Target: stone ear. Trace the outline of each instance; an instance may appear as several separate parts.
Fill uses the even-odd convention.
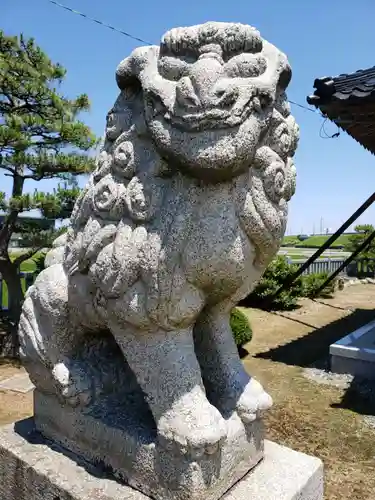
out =
[[[118,66],[116,70],[116,82],[121,91],[128,91],[132,93],[137,93],[141,91],[142,87],[137,75],[138,74],[134,70],[133,58],[130,57],[123,60]]]
[[[133,69],[132,58],[128,57],[121,61],[116,70],[116,82],[120,90],[124,90],[127,86],[129,80],[135,77]]]
[[[156,64],[159,52],[159,48],[155,46],[150,46],[146,47],[139,47],[133,51],[131,55],[123,60],[118,66],[116,70],[116,81],[118,86],[121,90],[132,89],[137,91],[141,90],[142,86],[140,82],[140,76],[143,71],[152,64]]]
[[[292,72],[291,68],[288,63],[284,66],[286,67],[281,71],[278,82],[278,88],[284,91],[285,91],[289,84],[291,80],[292,76]]]

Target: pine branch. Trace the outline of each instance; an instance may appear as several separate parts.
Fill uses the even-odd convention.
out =
[[[7,212],[0,230],[0,253],[6,254],[12,233],[20,230],[25,239],[29,239],[33,254],[49,242],[51,233],[30,227],[26,228],[25,221],[21,221],[19,215],[32,209],[39,210],[44,218],[56,219],[69,217],[79,190],[72,180],[79,175],[91,172],[95,167],[95,160],[86,153],[97,145],[97,140],[88,126],[78,119],[81,113],[90,110],[88,95],[83,94],[71,99],[60,93],[59,88],[66,74],[66,70],[59,64],[53,63],[33,39],[27,39],[22,34],[18,37],[6,36],[0,29],[0,171],[14,180],[12,194],[8,199],[0,191],[0,209]],[[31,180],[38,181],[44,179],[55,179],[68,182],[49,193],[40,192],[24,193],[25,181]]]
[[[36,247],[29,250],[23,254],[19,255],[18,257],[13,260],[13,264],[18,268],[20,267],[22,263],[34,256],[37,252],[44,248],[44,244]]]

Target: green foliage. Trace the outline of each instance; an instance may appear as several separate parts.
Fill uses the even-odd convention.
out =
[[[286,290],[282,292],[275,298],[273,298],[276,292],[282,285],[287,280],[299,269],[296,265],[290,264],[285,256],[279,256],[270,263],[263,276],[251,294],[241,302],[241,305],[268,310],[290,310],[297,307],[298,299],[302,297],[307,297],[312,298],[317,296],[316,293],[327,277],[329,273],[318,273],[299,276]],[[336,281],[334,280],[317,295],[326,297],[334,294],[336,286]]]
[[[331,297],[334,293],[336,288],[336,284],[337,280],[332,280],[317,296],[317,292],[324,283],[330,274],[326,272],[321,273],[315,273],[303,276],[303,284],[302,295],[309,298],[324,297]]]
[[[301,242],[300,241],[297,236],[285,236],[283,239],[282,246],[288,246],[292,247],[297,245]]]
[[[48,252],[39,252],[35,255],[34,255],[32,259],[35,264],[35,271],[37,275],[45,269],[45,261],[46,253]]]
[[[290,236],[284,237],[282,246],[292,246],[302,248],[318,248],[322,246],[326,242],[330,235],[314,235],[316,236],[311,236],[304,241],[300,241],[297,236]],[[329,247],[332,249],[339,248],[344,248],[348,241],[351,235],[347,234],[343,234]]]
[[[356,233],[356,234],[350,235],[344,249],[352,253],[358,249],[364,242],[375,230],[374,226],[367,224],[358,225],[354,228]],[[373,240],[367,248],[359,254],[357,258],[375,258],[375,240]]]
[[[94,167],[94,159],[85,153],[98,142],[87,125],[78,119],[81,112],[89,110],[88,97],[83,94],[74,99],[67,99],[58,89],[67,73],[60,64],[54,64],[32,39],[27,40],[23,37],[8,37],[0,30],[0,170],[13,179],[12,195],[7,198],[4,192],[0,194],[0,208],[10,215],[3,226],[13,232],[16,228],[16,219],[20,213],[35,209],[39,210],[42,216],[57,219],[66,218],[70,213],[79,191],[75,176],[91,172]],[[25,183],[29,180],[38,181],[44,179],[56,179],[59,183],[57,189],[47,193],[36,190],[32,193],[24,193]],[[2,237],[9,236],[9,230],[0,232],[0,244]]]
[[[230,324],[237,347],[241,347],[252,340],[252,332],[247,316],[241,311],[237,308],[234,308],[231,312],[230,320]]]
[[[296,307],[298,298],[302,296],[303,284],[300,276],[288,290],[282,292],[277,298],[273,299],[274,294],[289,277],[297,271],[298,267],[288,263],[287,257],[279,255],[270,264],[267,268],[261,279],[253,291],[242,303],[249,307],[265,308],[272,310],[288,310]]]
[[[27,260],[41,248],[49,246],[55,235],[54,230],[42,228],[36,224],[19,223],[19,215],[32,210],[38,210],[42,217],[54,220],[68,218],[79,192],[77,180],[77,176],[91,172],[95,166],[94,158],[87,153],[96,145],[98,141],[88,126],[80,120],[80,115],[90,107],[87,95],[83,94],[73,99],[68,98],[59,90],[67,71],[60,65],[52,62],[33,39],[26,39],[22,34],[18,37],[7,36],[0,29],[0,171],[11,179],[12,185],[9,196],[0,191],[0,210],[6,214],[0,229],[0,270],[8,281],[9,296],[12,301],[12,308],[19,308],[22,291],[16,271],[23,262]],[[31,250],[13,260],[9,258],[8,249],[11,236],[15,232],[20,232],[25,243]],[[49,192],[37,191],[27,192],[27,182],[54,179],[57,183],[57,188]]]

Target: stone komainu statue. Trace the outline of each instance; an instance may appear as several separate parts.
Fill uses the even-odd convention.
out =
[[[285,55],[261,37],[255,29],[241,24],[209,23],[197,27],[173,29],[164,36],[160,45],[137,49],[117,67],[116,79],[121,92],[108,115],[104,145],[97,159],[97,167],[75,205],[64,246],[53,249],[47,260],[51,262],[27,292],[19,328],[22,358],[38,391],[54,395],[70,406],[86,407],[127,383],[121,376],[122,365],[128,364],[142,391],[154,418],[159,442],[166,447],[175,447],[195,457],[215,453],[228,436],[225,415],[235,411],[244,423],[251,422],[272,403],[260,384],[246,373],[240,361],[229,324],[231,308],[247,296],[278,249],[286,227],[287,203],[295,190],[295,169],[292,159],[298,142],[298,129],[290,111],[285,92],[292,74]]]

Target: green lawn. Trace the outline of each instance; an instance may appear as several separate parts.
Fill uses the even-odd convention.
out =
[[[23,262],[21,266],[21,272],[31,272],[35,271],[36,267],[35,261],[31,260],[26,260],[28,261]]]
[[[7,308],[8,304],[8,292],[6,283],[3,280],[2,283],[2,308]],[[22,286],[24,293],[26,288],[26,283],[24,278],[22,278],[21,281]]]
[[[298,236],[285,236],[283,239],[283,244],[287,246],[293,246],[301,242],[300,241],[297,237]]]
[[[311,236],[303,241],[299,241],[296,236],[286,236],[283,240],[283,244],[293,246],[297,245],[303,247],[318,247],[323,245],[327,240],[331,236]],[[351,235],[347,234],[342,234],[333,244],[330,248],[336,248],[334,247],[345,245],[348,241]]]
[[[21,271],[24,272],[31,272],[35,271],[36,267],[36,265],[35,260],[39,258],[41,256],[42,252],[37,252],[33,257],[33,258],[26,261],[21,264]],[[11,254],[11,259],[13,260],[19,256],[24,252],[16,252],[12,251]]]
[[[22,263],[21,268],[21,272],[34,272],[36,269],[36,264],[34,260],[30,259]],[[2,295],[1,300],[2,300],[1,304],[3,308],[8,306],[8,292],[7,287],[5,282],[3,280],[2,285]],[[18,252],[12,252],[11,256],[13,260],[21,254]],[[22,278],[21,281],[24,292],[25,291],[26,285],[25,280],[26,279]],[[34,258],[37,258],[40,253],[37,253]]]

